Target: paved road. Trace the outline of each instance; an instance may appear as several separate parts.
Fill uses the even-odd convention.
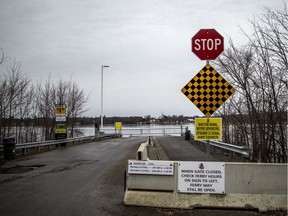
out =
[[[194,146],[188,141],[185,140],[184,137],[172,137],[164,136],[160,137],[160,135],[157,139],[159,143],[162,147],[170,160],[181,161],[206,161],[206,153],[200,150]],[[217,159],[210,155],[210,157],[209,161],[217,161]]]
[[[106,216],[179,216],[189,215],[198,216],[202,216],[206,215],[217,216],[229,215],[238,216],[251,215],[255,216],[260,214],[254,212],[240,211],[204,210],[200,209],[187,211],[174,209],[167,209],[140,207],[127,207],[122,204],[124,195],[123,187],[124,183],[124,173],[127,159],[135,159],[137,149],[141,143],[148,139],[144,137],[135,138],[131,138],[113,139],[75,146],[36,155],[9,162],[0,168],[0,215],[7,216],[39,216],[83,216]]]
[[[124,172],[127,159],[136,158],[136,150],[141,142],[147,141],[147,138],[111,139],[88,144],[75,146],[37,155],[6,163],[6,165],[2,167],[0,177],[0,215],[6,216],[13,215],[57,215],[61,216],[84,215],[131,215],[139,209],[133,208],[129,208],[122,205],[123,198]]]

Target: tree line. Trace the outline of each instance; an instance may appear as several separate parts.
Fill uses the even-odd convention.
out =
[[[33,84],[29,78],[21,71],[21,63],[4,56],[4,49],[0,49],[0,125],[0,140],[2,141],[4,137],[15,136],[18,143],[32,142],[34,141],[54,139],[54,132],[55,110],[56,105],[62,104],[68,107],[67,112],[67,121],[72,129],[70,135],[73,136],[73,127],[76,125],[74,119],[85,112],[85,104],[87,103],[88,99],[83,90],[78,87],[77,83],[70,80],[64,82],[61,78],[57,83],[53,83],[50,77],[44,82]]]
[[[250,146],[252,150],[251,159],[258,162],[287,162],[287,81],[288,63],[287,59],[288,43],[288,19],[287,6],[285,3],[283,10],[273,10],[266,8],[263,14],[254,18],[250,23],[252,30],[252,34],[248,34],[242,29],[243,34],[248,37],[248,43],[240,47],[235,45],[231,39],[229,42],[229,47],[216,62],[218,69],[229,81],[236,90],[236,92],[222,107],[219,111],[219,115],[226,116],[223,120],[223,138],[225,142],[240,145],[246,145]]]
[[[17,143],[23,143],[55,139],[55,110],[56,106],[63,105],[67,107],[66,119],[68,132],[68,137],[73,137],[82,133],[76,129],[78,125],[84,126],[85,125],[93,126],[97,123],[99,126],[100,122],[100,117],[83,117],[86,110],[85,107],[89,97],[85,95],[84,91],[79,88],[76,82],[73,82],[72,79],[65,81],[61,79],[56,83],[52,81],[51,77],[48,77],[46,81],[33,84],[31,79],[21,71],[21,63],[16,61],[11,61],[10,57],[5,57],[3,49],[0,49],[0,137],[1,143],[4,137],[14,136]],[[124,124],[148,124],[152,123],[165,124],[173,124],[187,121],[190,117],[181,115],[177,116],[175,115],[171,116],[163,115],[157,120],[149,115],[143,117],[139,116],[121,117],[108,117],[104,116],[104,124],[113,124],[118,121]]]
[[[116,122],[122,122],[122,124],[157,124],[161,125],[174,124],[178,124],[190,122],[188,121],[195,118],[195,117],[186,116],[182,115],[164,115],[162,114],[161,116],[156,118],[149,115],[141,116],[131,116],[127,117],[123,116],[116,116],[108,117],[104,116],[103,119],[104,123],[107,124],[112,125]],[[100,125],[100,117],[79,117],[75,119],[79,124],[84,126],[86,125],[90,126],[96,123]]]

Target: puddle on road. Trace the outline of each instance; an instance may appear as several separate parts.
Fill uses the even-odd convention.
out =
[[[38,168],[42,167],[46,165],[31,165],[27,166],[17,165],[12,167],[6,168],[0,168],[0,174],[14,174],[25,173],[33,170],[40,169]]]

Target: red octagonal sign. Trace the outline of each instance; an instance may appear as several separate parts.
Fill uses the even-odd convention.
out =
[[[223,52],[224,48],[224,38],[214,29],[201,29],[199,32],[192,37],[192,52],[196,55],[202,60],[214,60]]]

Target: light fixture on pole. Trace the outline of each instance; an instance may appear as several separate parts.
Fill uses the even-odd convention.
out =
[[[101,118],[100,116],[101,121],[100,119],[101,123],[100,130],[103,130],[103,68],[106,67],[110,67],[107,65],[102,65],[101,68]]]

